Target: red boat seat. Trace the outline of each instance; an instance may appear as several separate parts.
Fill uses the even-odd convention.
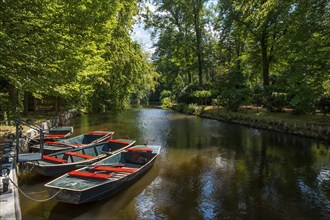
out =
[[[130,143],[128,142],[126,142],[118,140],[108,140],[109,143],[113,143],[124,144],[126,145]]]
[[[45,144],[50,145],[62,145],[62,143],[58,142],[53,141],[55,142],[50,141],[46,141]]]
[[[92,132],[88,132],[88,134],[97,135],[105,135],[109,134],[109,132],[103,131],[90,131]]]
[[[137,171],[137,169],[135,168],[116,167],[100,166],[95,166],[91,169],[94,171],[105,171],[116,172],[120,172],[133,173]]]
[[[73,152],[66,152],[65,154],[67,155],[79,157],[87,159],[91,159],[96,157],[93,156],[84,154]]]
[[[83,146],[85,145],[83,144],[68,144],[66,145],[78,147]]]
[[[154,151],[150,148],[136,148],[132,147],[134,148],[128,148],[127,151],[142,152],[150,152]]]
[[[66,160],[65,160],[51,156],[43,155],[42,159],[43,158],[45,160],[46,160],[59,163],[65,163],[68,161]]]
[[[46,134],[45,137],[48,138],[59,138],[64,137],[67,135],[65,134]]]
[[[68,175],[76,177],[82,177],[96,179],[105,180],[113,176],[110,174],[103,174],[87,172],[77,171],[70,171],[68,174]]]

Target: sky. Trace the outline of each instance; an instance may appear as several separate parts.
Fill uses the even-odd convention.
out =
[[[145,31],[143,26],[144,26],[143,22],[139,22],[137,21],[135,25],[133,27],[133,32],[131,33],[131,37],[139,43],[144,51],[150,54],[150,56],[155,52],[155,48],[153,46],[153,41],[151,40],[151,36],[150,31],[146,30]],[[155,10],[156,12],[156,6],[155,6],[150,3],[146,3],[146,5],[145,5],[151,12],[152,14]],[[143,10],[147,8],[142,9]]]
[[[135,24],[133,27],[133,32],[131,33],[131,37],[139,43],[145,52],[149,53],[151,56],[155,49],[154,47],[153,49],[153,43],[151,39],[151,35],[148,30],[144,30],[143,25],[144,24]]]

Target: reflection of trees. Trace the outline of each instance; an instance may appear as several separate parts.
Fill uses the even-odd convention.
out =
[[[207,161],[204,161],[200,155],[196,155],[191,157],[190,158],[175,164],[166,164],[166,169],[162,172],[161,177],[165,180],[162,184],[167,184],[163,187],[164,191],[160,194],[161,198],[167,202],[160,207],[161,211],[166,214],[168,219],[176,219],[180,216],[184,219],[196,219],[201,218],[200,214],[198,210],[193,208],[198,206],[197,198],[199,198],[202,188],[200,178],[204,170],[207,165]]]

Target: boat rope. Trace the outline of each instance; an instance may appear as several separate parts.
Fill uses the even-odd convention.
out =
[[[63,189],[61,189],[52,196],[46,199],[37,199],[33,198],[24,192],[10,177],[9,179],[14,186],[27,198],[32,200],[36,202],[44,202],[48,201],[52,199],[59,194],[62,190]],[[31,194],[34,194],[46,192],[47,191],[44,191],[40,192],[34,192]]]

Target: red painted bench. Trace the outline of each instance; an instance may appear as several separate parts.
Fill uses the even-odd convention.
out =
[[[116,172],[120,172],[133,173],[137,171],[137,169],[135,168],[130,168],[120,167],[116,167],[100,166],[96,166],[91,169],[94,171],[105,171]]]
[[[46,160],[59,163],[65,163],[68,161],[66,160],[65,160],[51,156],[43,155],[42,159],[43,158],[45,160]]]
[[[127,151],[131,151],[132,153],[132,151],[137,152],[150,152],[154,151],[150,148],[136,148],[132,147],[134,148],[128,148]]]
[[[108,140],[109,143],[113,143],[124,144],[126,145],[130,143],[128,142],[126,142],[118,140]]]
[[[78,177],[82,177],[96,179],[105,180],[113,176],[110,174],[101,174],[88,172],[76,171],[71,171],[67,174],[70,176]]]
[[[63,145],[63,143],[52,141],[46,141],[45,144],[50,145]]]
[[[91,159],[96,157],[93,156],[84,154],[73,152],[66,152],[65,154],[67,155],[79,157],[87,159]]]

